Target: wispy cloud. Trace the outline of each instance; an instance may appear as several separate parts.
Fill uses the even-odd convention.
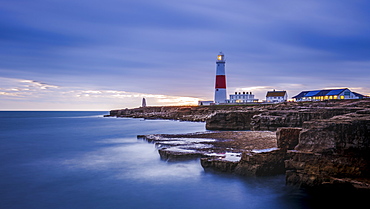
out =
[[[110,90],[100,90],[94,89],[88,90],[75,87],[63,87],[42,82],[30,80],[26,80],[0,77],[0,99],[9,101],[0,104],[0,109],[13,109],[23,105],[28,109],[40,109],[40,104],[43,104],[42,107],[57,109],[74,109],[74,106],[80,109],[103,109],[107,110],[115,108],[135,107],[140,105],[141,99],[145,97],[148,105],[196,105],[199,98],[157,94],[149,94],[145,93]]]
[[[0,77],[0,95],[10,96],[15,97],[39,96],[42,94],[48,93],[49,92],[53,92],[54,90],[60,88],[57,86],[44,83],[32,80],[28,80],[9,78]]]

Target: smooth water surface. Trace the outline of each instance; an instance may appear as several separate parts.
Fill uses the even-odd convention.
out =
[[[148,209],[155,208],[161,209],[188,208],[211,208],[215,209],[228,208],[236,209],[247,208],[306,208],[300,192],[285,186],[284,176],[264,178],[243,178],[225,174],[205,173],[198,160],[194,161],[172,163],[161,161],[154,145],[135,138],[140,134],[167,133],[187,133],[205,130],[204,123],[183,122],[164,120],[151,120],[120,118],[103,118],[104,112],[0,112],[0,208],[125,208],[129,209],[142,208]]]

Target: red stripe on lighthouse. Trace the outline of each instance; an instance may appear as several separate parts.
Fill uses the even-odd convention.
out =
[[[216,75],[216,83],[215,88],[225,88],[226,90],[226,79],[225,75]]]

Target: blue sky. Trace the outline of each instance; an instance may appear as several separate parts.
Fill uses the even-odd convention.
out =
[[[370,95],[370,2],[365,0],[342,1],[338,0],[281,1],[267,0],[256,1],[248,0],[193,0],[181,1],[159,0],[107,0],[103,1],[85,0],[74,1],[70,0],[20,0],[8,1],[0,0],[0,110],[105,110],[139,106],[143,97],[147,98],[148,105],[170,105],[195,104],[199,100],[212,100],[214,91],[215,67],[216,56],[221,51],[225,52],[228,94],[238,91],[252,91],[261,101],[269,89],[287,90],[290,98],[303,90],[346,87],[363,94]]]

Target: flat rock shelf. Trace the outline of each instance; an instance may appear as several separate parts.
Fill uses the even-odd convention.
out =
[[[163,134],[141,135],[136,136],[139,139],[143,139],[149,142],[155,143],[162,160],[171,161],[186,160],[200,158],[210,158],[225,161],[235,162],[239,161],[243,152],[254,152],[261,150],[276,148],[277,144],[276,136],[276,132],[268,131],[214,131],[210,132],[203,132],[184,134]]]

